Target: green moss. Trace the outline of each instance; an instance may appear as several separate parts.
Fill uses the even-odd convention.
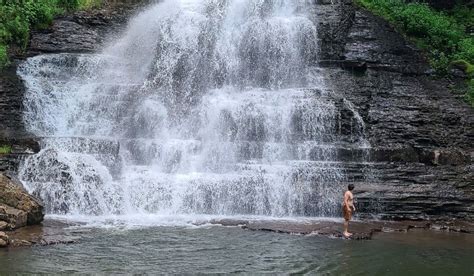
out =
[[[12,150],[12,147],[9,145],[0,145],[0,154],[10,154]]]
[[[465,60],[461,59],[460,60],[456,60],[452,62],[451,63],[452,66],[462,69],[470,78],[474,77],[474,65],[473,65]]]
[[[463,68],[469,77],[468,82],[469,91],[467,92],[466,97],[472,105],[474,82],[474,38],[467,32],[474,27],[474,10],[465,6],[457,5],[454,9],[447,11],[438,11],[431,8],[426,3],[414,2],[406,2],[403,0],[355,0],[357,4],[377,15],[382,17],[392,24],[396,29],[410,39],[420,48],[425,51],[433,68],[441,75],[446,74],[453,65]]]

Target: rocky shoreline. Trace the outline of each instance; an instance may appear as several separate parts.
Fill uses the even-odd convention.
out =
[[[382,232],[408,232],[414,229],[422,229],[428,231],[444,231],[470,234],[474,234],[474,223],[459,221],[439,221],[435,222],[429,221],[391,221],[369,220],[358,220],[350,223],[350,231],[354,234],[348,239],[357,240],[370,240],[374,234]],[[336,219],[332,220],[327,220],[302,222],[271,220],[255,220],[257,221],[247,220],[236,221],[230,220],[219,220],[211,221],[211,224],[217,224],[225,226],[238,226],[248,230],[259,231],[266,231],[290,234],[312,235],[329,237],[334,238],[344,238],[342,234],[343,225],[341,220]]]

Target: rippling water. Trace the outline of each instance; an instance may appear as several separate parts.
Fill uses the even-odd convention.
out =
[[[474,271],[473,259],[474,253],[474,235],[434,232],[385,233],[377,235],[372,241],[353,241],[314,236],[303,236],[244,230],[236,227],[154,227],[138,229],[113,228],[78,228],[73,230],[82,237],[78,244],[14,249],[7,251],[0,251],[0,274],[21,273],[108,273],[116,274],[125,273],[251,273],[273,273],[284,274],[297,273],[343,275],[471,275]]]

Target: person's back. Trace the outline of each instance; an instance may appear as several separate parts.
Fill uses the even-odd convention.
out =
[[[353,203],[353,197],[352,190],[354,189],[354,185],[353,184],[349,184],[348,186],[348,190],[344,193],[343,207],[344,225],[344,230],[343,235],[346,237],[350,237],[352,234],[348,232],[348,224],[352,217],[352,212],[355,211],[355,207]]]

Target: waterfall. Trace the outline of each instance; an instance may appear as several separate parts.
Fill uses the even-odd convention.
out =
[[[161,214],[265,215],[270,216],[331,216],[339,214],[341,197],[345,185],[344,165],[338,158],[338,148],[363,146],[363,124],[357,114],[350,118],[352,133],[341,132],[341,107],[348,105],[324,85],[322,69],[317,67],[318,47],[316,18],[308,12],[314,1],[294,0],[167,0],[151,6],[131,20],[126,31],[98,54],[49,54],[29,58],[19,66],[18,73],[26,83],[24,121],[29,131],[41,138],[42,151],[24,161],[18,175],[28,190],[43,199],[48,213],[94,215],[148,213]]]

